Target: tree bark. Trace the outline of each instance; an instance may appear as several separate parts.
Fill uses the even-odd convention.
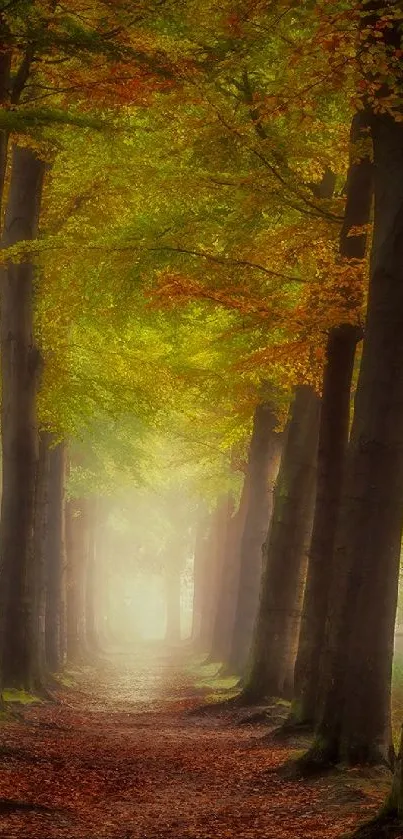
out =
[[[351,763],[390,762],[393,755],[390,719],[390,685],[402,526],[403,466],[403,287],[401,275],[403,260],[403,125],[388,114],[372,114],[372,131],[374,150],[375,214],[367,317],[362,357],[335,550],[337,569],[332,586],[331,609],[324,653],[317,749],[322,757],[334,761],[341,758]]]
[[[265,548],[265,567],[262,583],[261,597],[254,639],[251,667],[242,698],[249,703],[259,702],[270,696],[284,696],[289,690],[290,673],[293,668],[299,625],[298,609],[300,605],[312,519],[315,486],[320,400],[311,387],[299,386],[296,391],[286,435],[286,439],[274,496],[274,507]]]
[[[68,502],[66,510],[67,579],[67,660],[73,662],[79,662],[87,659],[86,634],[86,599],[85,586],[88,558],[88,519],[86,507],[86,501],[82,499],[78,500],[74,499]]]
[[[85,611],[86,647],[90,653],[96,655],[99,651],[100,646],[99,641],[97,625],[98,588],[97,583],[97,543],[95,530],[97,517],[96,514],[97,505],[96,501],[91,501],[89,505],[88,553],[88,557],[86,570],[85,591]]]
[[[46,546],[46,618],[45,622],[46,640],[46,657],[48,669],[52,672],[57,672],[63,664],[63,636],[64,626],[63,581],[65,569],[65,497],[64,492],[66,461],[66,451],[64,442],[54,446],[50,439],[49,461],[49,486],[48,519]]]
[[[216,509],[211,515],[209,532],[206,542],[202,591],[201,621],[200,632],[200,647],[208,654],[211,650],[215,617],[218,604],[219,588],[219,574],[225,548],[226,533],[228,524],[228,496],[223,496],[218,502]]]
[[[8,30],[2,13],[0,11],[0,108],[8,104],[10,97],[10,91],[11,51],[8,45]],[[4,130],[0,130],[0,218],[2,218],[3,200],[4,186],[7,167],[8,139],[8,132]]]
[[[209,517],[205,514],[200,517],[196,529],[194,554],[193,577],[194,588],[193,599],[192,632],[191,639],[194,646],[198,648],[201,642],[202,615],[203,607],[203,596],[205,565],[207,557],[208,534],[209,528]]]
[[[239,578],[241,539],[245,523],[247,508],[248,481],[245,477],[238,509],[228,522],[224,549],[223,566],[218,597],[219,607],[216,611],[212,637],[211,652],[211,658],[217,662],[221,662],[226,666],[228,662],[235,619],[236,602]]]
[[[46,593],[47,589],[46,572],[46,546],[48,522],[49,498],[50,461],[49,442],[49,433],[41,432],[39,440],[39,455],[36,482],[35,495],[34,553],[34,559],[35,599],[36,603],[35,612],[35,624],[32,638],[33,652],[36,658],[35,670],[36,674],[36,689],[40,689],[46,684],[47,674],[46,649]]]
[[[359,329],[352,324],[345,323],[330,330],[327,343],[322,395],[318,456],[318,475],[315,511],[301,626],[299,645],[295,669],[295,689],[293,707],[293,717],[299,722],[312,724],[315,719],[320,656],[324,634],[332,572],[334,546],[350,424],[350,397],[356,345],[360,337]],[[362,260],[365,255],[367,237],[366,230],[370,217],[373,186],[373,165],[368,155],[357,160],[357,143],[366,138],[368,118],[366,113],[361,112],[354,117],[351,130],[351,146],[345,217],[340,239],[340,256],[347,260]],[[348,235],[353,227],[364,228],[361,235]]]
[[[270,513],[271,485],[278,461],[278,445],[275,432],[277,419],[270,404],[262,403],[256,407],[248,461],[248,471],[249,489],[248,506],[241,540],[240,555],[240,569],[234,627],[229,658],[229,668],[236,673],[243,674],[248,660],[258,604],[262,570],[262,547],[267,530]]]
[[[225,618],[225,606],[226,598],[228,593],[226,589],[228,582],[228,549],[231,536],[234,507],[234,498],[232,492],[228,492],[222,504],[220,530],[220,540],[217,553],[215,557],[215,572],[214,595],[211,628],[211,636],[209,658],[209,662],[214,662],[219,661],[216,645],[218,634],[223,626]]]
[[[1,270],[1,345],[3,488],[1,507],[0,563],[1,610],[3,615],[1,630],[1,655],[4,681],[6,685],[30,690],[34,685],[35,658],[31,642],[35,622],[34,550],[35,486],[38,455],[38,438],[36,414],[36,399],[40,357],[34,345],[33,328],[33,264],[29,259],[16,264],[11,263]],[[7,247],[36,237],[45,167],[31,149],[13,146],[12,168],[2,241],[2,246]]]

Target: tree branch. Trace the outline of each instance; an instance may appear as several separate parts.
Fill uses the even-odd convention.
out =
[[[147,249],[152,252],[159,251],[169,251],[201,258],[218,264],[245,267],[258,270],[268,276],[280,279],[286,282],[306,283],[304,279],[296,276],[286,275],[268,268],[258,263],[229,257],[221,257],[207,252],[170,246],[160,246]]]

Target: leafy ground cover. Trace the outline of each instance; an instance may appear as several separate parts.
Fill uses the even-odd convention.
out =
[[[69,680],[57,690],[54,703],[21,704],[8,720],[1,722],[0,777],[0,836],[13,839],[186,839],[337,839],[377,813],[391,779],[385,771],[338,771],[321,778],[304,779],[286,777],[281,767],[304,746],[302,741],[281,742],[271,737],[268,721],[231,705],[206,712],[206,701],[233,694],[233,684],[223,680],[215,681],[214,670],[179,654],[170,655],[158,648],[148,648],[139,653],[116,652],[94,666],[87,666],[69,674]]]

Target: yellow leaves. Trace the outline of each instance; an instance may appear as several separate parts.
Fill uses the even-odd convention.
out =
[[[270,377],[283,391],[290,391],[298,384],[311,384],[319,393],[321,385],[324,359],[324,349],[325,333],[316,336],[319,343],[316,346],[312,344],[312,336],[305,336],[304,338],[290,339],[278,344],[269,343],[267,347],[251,353],[239,365],[239,369],[245,370],[258,368],[262,375],[265,370]]]
[[[18,242],[18,243],[7,248],[0,249],[0,265],[5,265],[9,262],[15,264],[32,261],[33,257],[39,252],[40,247],[37,241],[26,240]]]

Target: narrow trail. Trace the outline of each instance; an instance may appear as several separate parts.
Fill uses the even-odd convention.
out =
[[[171,839],[314,839],[335,839],[376,812],[390,779],[381,774],[375,779],[358,772],[340,773],[315,781],[285,780],[277,770],[294,751],[288,746],[267,743],[267,724],[239,724],[239,712],[227,711],[218,714],[188,713],[201,705],[203,692],[188,659],[169,657],[160,650],[147,650],[139,654],[116,654],[96,667],[85,667],[78,673],[75,687],[59,691],[58,703],[26,706],[21,713],[21,719],[1,724],[0,769],[0,836],[9,839]]]

